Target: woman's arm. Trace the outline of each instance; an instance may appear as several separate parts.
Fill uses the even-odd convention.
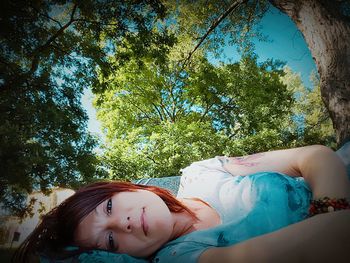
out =
[[[242,157],[221,157],[220,159],[223,163],[224,169],[234,175],[248,175],[256,172],[269,171],[273,171],[283,173],[292,176],[303,176],[306,181],[310,186],[313,193],[313,198],[317,199],[327,196],[334,198],[339,198],[350,197],[350,182],[347,176],[345,167],[343,163],[336,153],[327,147],[318,145],[304,147],[266,152]]]
[[[222,262],[220,263],[239,262],[247,263],[252,262],[331,262],[350,262],[350,256],[349,252],[350,250],[350,210],[343,210],[335,212],[317,215],[313,217],[271,233],[260,236],[229,247],[211,248],[204,251],[201,255],[198,262],[203,263]]]

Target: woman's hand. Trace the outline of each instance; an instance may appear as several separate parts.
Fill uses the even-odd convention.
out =
[[[213,248],[209,248],[202,253],[199,259],[198,263],[208,263],[219,262],[223,263],[236,262],[242,262],[246,263],[253,262],[316,262],[349,262],[350,258],[348,251],[350,251],[350,229],[349,225],[350,219],[350,209],[340,211],[317,215],[295,224],[286,227],[271,233],[260,236],[229,247]]]
[[[302,176],[310,186],[313,193],[313,198],[315,199],[327,196],[334,198],[350,198],[350,181],[347,176],[344,164],[334,151],[325,146],[317,145],[304,147],[266,152],[242,157],[221,157],[220,159],[223,163],[224,169],[234,175],[248,175],[253,173],[267,171],[284,173],[290,176]]]

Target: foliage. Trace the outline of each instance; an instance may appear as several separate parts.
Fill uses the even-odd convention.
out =
[[[301,7],[299,2],[295,3],[291,1],[280,1],[252,0],[250,1],[245,1],[214,29],[205,40],[201,47],[205,50],[213,52],[220,59],[223,47],[229,44],[237,45],[241,54],[251,54],[254,50],[254,45],[252,42],[252,37],[265,41],[267,37],[261,34],[261,30],[257,25],[260,20],[271,6],[275,6],[290,17],[296,23],[297,12]],[[331,126],[329,117],[327,113],[329,108],[332,112],[333,126],[336,128],[338,139],[346,140],[347,128],[344,122],[345,115],[347,114],[343,107],[332,108],[328,98],[336,99],[338,93],[332,93],[323,88],[323,103],[319,99],[316,85],[313,93],[304,97],[306,103],[310,103],[313,95],[317,107],[321,107],[319,114],[315,113],[310,115],[308,120],[304,119],[301,121],[311,122],[304,127],[301,138],[298,133],[288,132],[283,135],[290,141],[309,143],[322,143],[335,147],[333,137],[334,132]],[[234,1],[229,2],[225,1],[200,1],[170,1],[165,5],[174,12],[174,19],[177,23],[178,32],[187,32],[193,36],[196,42],[203,37],[211,26],[228,8]],[[328,14],[335,19],[339,19],[340,23],[345,22],[344,27],[349,20],[350,1],[322,1],[316,5],[323,9],[327,10]],[[331,87],[336,86],[342,87],[346,86],[344,76],[337,79],[341,83],[336,85],[332,82]],[[321,118],[319,122],[315,119],[318,114]],[[309,26],[301,30],[310,31]],[[298,115],[299,118],[303,118],[304,113]],[[312,36],[306,32],[301,32],[305,35]],[[316,51],[312,53],[324,54],[316,50]],[[319,44],[313,48],[320,49]],[[321,105],[326,103],[328,109]],[[336,73],[332,72],[329,76],[333,76]],[[342,49],[338,51],[342,54]],[[343,99],[339,99],[342,101],[346,104]],[[317,56],[315,59],[320,60]]]
[[[289,90],[292,91],[295,97],[295,103],[291,109],[291,114],[289,119],[286,123],[286,128],[289,127],[288,130],[291,148],[292,147],[304,145],[319,144],[326,145],[335,149],[336,149],[336,143],[335,134],[329,114],[322,100],[320,90],[319,80],[316,74],[314,72],[310,77],[313,84],[313,88],[306,88],[302,83],[300,75],[293,73],[290,68],[285,67],[285,76],[282,77],[282,82],[286,84]]]
[[[1,29],[0,60],[0,199],[17,214],[25,213],[21,206],[25,194],[33,190],[47,191],[54,186],[70,187],[74,188],[83,183],[106,177],[105,168],[110,172],[110,178],[129,180],[146,176],[166,176],[178,174],[179,169],[194,161],[222,154],[241,155],[278,148],[314,143],[332,144],[334,140],[330,122],[320,98],[318,85],[312,90],[303,89],[299,78],[289,71],[282,72],[283,63],[273,60],[258,64],[251,37],[265,38],[256,25],[268,8],[268,2],[264,0],[247,1],[233,12],[209,36],[199,50],[192,55],[190,63],[185,66],[184,62],[197,42],[228,5],[227,1],[163,1],[128,0],[40,1],[7,0],[2,3],[0,22]],[[102,157],[104,168],[93,151],[98,141],[86,131],[86,114],[81,107],[80,100],[84,88],[91,88],[96,95],[95,104],[106,135],[105,153]],[[227,42],[237,45],[243,56],[240,62],[214,65],[209,62],[208,55],[213,52],[220,59],[222,48]]]
[[[253,1],[247,1],[239,6],[224,19],[206,39],[201,48],[214,54],[217,58],[221,58],[223,47],[228,44],[235,45],[242,54],[254,52],[254,45],[252,40],[254,37],[264,41],[267,37],[262,34],[260,29],[257,25],[269,7],[268,1],[264,0],[255,0]],[[232,2],[223,0],[210,1],[198,0],[196,1],[184,0],[182,1],[163,1],[169,13],[167,17],[172,21],[174,21],[173,25],[177,35],[184,34],[190,35],[196,43],[206,33],[209,28],[229,7]]]
[[[187,10],[193,8],[190,4],[177,3],[177,15],[170,16],[177,22],[170,25],[177,40],[175,45],[169,48],[169,53],[162,64],[150,58],[130,57],[129,61],[120,63],[118,51],[110,57],[110,62],[117,70],[108,76],[100,76],[96,91],[101,86],[105,87],[104,91],[96,94],[95,104],[107,138],[105,149],[104,161],[110,172],[110,178],[128,180],[146,177],[157,177],[178,175],[180,169],[192,162],[218,155],[242,155],[279,148],[293,147],[315,143],[331,144],[333,133],[317,88],[309,91],[302,86],[300,78],[287,69],[282,70],[283,63],[271,60],[258,64],[256,55],[251,52],[245,53],[239,63],[233,63],[214,65],[209,62],[207,57],[214,40],[209,38],[207,45],[198,50],[191,59],[191,63],[185,67],[182,63],[195,44],[201,32],[197,25],[197,15],[203,15],[200,10],[192,13]],[[325,127],[323,131],[319,129],[315,132],[312,128],[314,120],[321,116],[316,111],[317,107],[323,110],[322,120],[319,124]],[[124,41],[126,48],[128,40]]]
[[[194,161],[222,154],[252,153],[257,150],[266,150],[275,147],[281,120],[287,115],[293,100],[292,93],[281,83],[279,78],[283,73],[280,62],[268,61],[258,65],[256,56],[246,56],[239,63],[212,65],[200,52],[194,57],[190,67],[184,68],[178,61],[181,56],[178,51],[186,48],[185,41],[180,41],[171,50],[166,63],[158,64],[149,59],[143,59],[141,63],[139,58],[132,59],[125,63],[107,77],[100,76],[100,85],[106,87],[103,93],[96,94],[95,103],[100,121],[106,134],[106,146],[104,160],[111,173],[110,178],[128,180],[147,176],[156,177],[177,175],[180,169]],[[269,143],[263,143],[256,147],[244,148],[239,142],[248,138],[253,142],[275,138]],[[119,65],[119,60],[115,59],[117,55],[110,58],[111,65]]]
[[[46,191],[55,186],[76,187],[81,183],[90,181],[103,175],[93,149],[98,141],[86,132],[86,114],[81,107],[80,99],[84,88],[89,87],[96,81],[96,68],[103,75],[113,70],[106,59],[111,51],[111,43],[119,44],[121,38],[132,39],[134,53],[151,56],[165,51],[159,48],[149,49],[147,45],[154,42],[171,40],[164,31],[153,32],[153,23],[165,14],[164,8],[158,1],[96,1],[90,0],[78,1],[39,1],[2,1],[0,25],[1,29],[0,60],[0,162],[1,169],[0,186],[0,199],[10,208],[18,214],[23,212],[21,205],[26,193],[36,190]],[[124,54],[126,60],[129,54]]]

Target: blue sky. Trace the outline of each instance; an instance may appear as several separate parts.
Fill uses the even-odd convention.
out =
[[[255,45],[255,51],[259,58],[258,61],[264,61],[271,58],[285,61],[290,68],[295,72],[299,73],[305,86],[308,87],[312,87],[309,77],[311,72],[316,70],[315,64],[313,60],[310,52],[304,40],[302,35],[290,18],[277,10],[276,8],[271,7],[270,11],[265,15],[260,24],[263,33],[268,36],[269,40],[268,42],[264,42],[254,41]],[[90,89],[86,89],[82,99],[83,106],[89,116],[88,129],[91,133],[98,135],[103,139],[100,122],[96,119],[96,112],[92,105],[92,100],[93,96]],[[240,60],[235,47],[227,46],[224,50],[224,55],[228,59],[235,61]]]

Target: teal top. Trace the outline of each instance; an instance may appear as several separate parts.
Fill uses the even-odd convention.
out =
[[[178,197],[185,198],[196,197],[205,201],[217,211],[223,223],[214,228],[196,231],[165,244],[153,259],[153,262],[162,263],[185,262],[192,263],[196,262],[200,254],[206,249],[212,247],[219,247],[232,245],[250,238],[274,231],[293,223],[303,220],[308,216],[308,209],[311,197],[311,192],[308,186],[302,178],[295,178],[278,173],[270,172],[261,172],[246,176],[234,176],[224,170],[218,158],[215,158],[195,163],[183,170]]]

